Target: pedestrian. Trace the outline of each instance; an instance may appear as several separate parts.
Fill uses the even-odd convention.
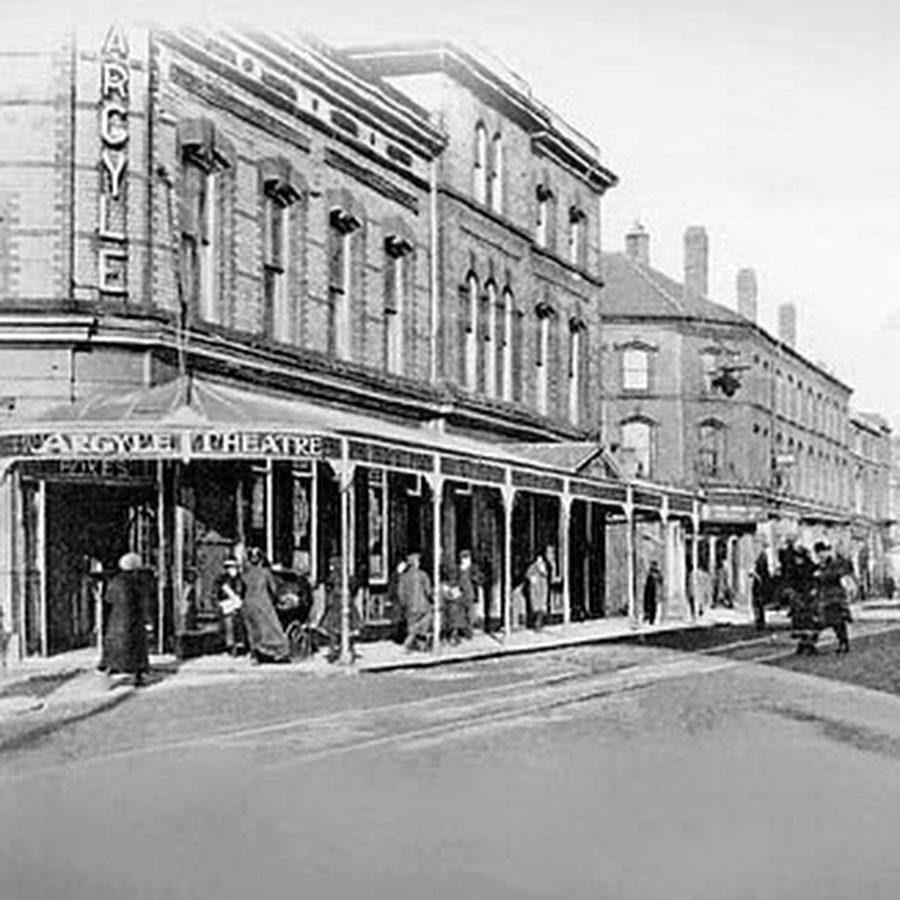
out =
[[[403,644],[407,636],[407,630],[406,613],[401,602],[399,592],[399,583],[400,577],[407,567],[406,557],[399,560],[392,573],[388,584],[387,595],[389,610],[393,627],[393,641],[398,644]]]
[[[816,557],[816,568],[814,574],[814,582],[817,602],[821,610],[821,619],[824,626],[833,629],[838,642],[837,653],[848,653],[849,649],[848,623],[851,619],[845,579],[848,575],[846,568],[834,555],[831,545],[825,541],[819,541],[813,546]]]
[[[757,557],[751,575],[751,594],[756,628],[759,632],[765,629],[765,609],[771,600],[773,589],[773,581],[770,573],[767,554],[763,546]]]
[[[325,599],[324,612],[318,628],[327,638],[329,646],[327,660],[332,663],[340,662],[343,621],[343,603],[344,599],[343,580],[343,561],[340,555],[330,557],[325,584]],[[351,659],[356,660],[355,639],[361,629],[361,618],[354,599],[358,590],[357,580],[352,574],[348,576],[348,634]]]
[[[695,609],[695,614],[701,618],[712,603],[712,582],[708,571],[700,565],[691,574],[691,586]]]
[[[141,571],[141,557],[136,553],[130,552],[123,555],[118,562],[118,571],[109,581],[106,592],[105,603],[108,610],[101,663],[98,668],[112,674],[132,674],[136,686],[142,685],[149,670],[149,655],[146,629],[149,605],[149,586]]]
[[[713,606],[722,606],[728,608],[733,608],[733,598],[732,591],[725,565],[720,562],[716,566],[713,577]]]
[[[470,609],[459,583],[459,575],[453,571],[452,566],[446,562],[441,565],[441,580],[440,591],[442,606],[442,610],[444,614],[442,631],[451,644],[458,645],[462,640],[471,638]]]
[[[245,632],[241,610],[246,592],[246,584],[241,576],[238,559],[233,556],[226,559],[223,564],[224,572],[216,579],[215,594],[219,607],[223,634],[227,652],[234,657],[245,645]]]
[[[547,560],[543,554],[538,553],[525,572],[525,582],[529,624],[535,631],[540,631],[543,627],[547,615],[550,585],[550,572]]]
[[[251,656],[255,663],[285,663],[291,661],[289,644],[275,608],[278,597],[278,586],[270,567],[259,548],[252,547],[247,550],[247,565],[244,575],[246,590],[241,608]]]
[[[406,567],[399,577],[397,586],[399,602],[404,612],[407,625],[407,636],[404,644],[405,650],[427,649],[434,641],[433,629],[434,617],[434,599],[431,581],[428,576],[420,567],[421,558],[419,552],[410,552],[407,556]]]
[[[652,625],[656,620],[659,600],[661,599],[661,593],[663,578],[657,561],[653,560],[650,564],[644,586],[643,597],[643,617],[645,622]]]
[[[471,551],[464,548],[459,554],[458,585],[462,595],[461,601],[463,605],[467,622],[466,637],[472,638],[473,626],[476,619],[476,609],[478,598],[478,591],[483,583],[482,575],[478,567],[474,564]]]
[[[796,595],[805,595],[811,592],[814,564],[808,549],[804,546],[798,545],[795,536],[791,535],[786,538],[786,543],[779,552],[779,565],[778,588],[780,596],[779,602],[785,602],[790,608],[795,599]]]

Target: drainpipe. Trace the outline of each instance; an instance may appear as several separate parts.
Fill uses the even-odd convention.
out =
[[[437,383],[439,370],[438,363],[439,335],[441,330],[439,326],[439,297],[440,281],[438,268],[439,264],[438,203],[438,159],[432,159],[430,167],[430,201],[429,205],[430,215],[430,230],[429,239],[431,308],[430,312],[431,322],[430,347],[430,380],[433,385]]]
[[[76,30],[73,25],[71,32],[70,67],[70,145],[69,149],[70,155],[68,177],[69,181],[70,199],[68,254],[69,277],[68,282],[69,301],[75,301],[76,283],[76,225],[77,191],[76,146],[77,124],[77,43]]]
[[[350,564],[349,552],[351,547],[350,532],[352,525],[350,511],[350,491],[352,490],[355,467],[351,465],[349,454],[349,439],[341,438],[341,456],[339,472],[339,483],[341,538],[341,568],[340,653],[339,661],[344,665],[351,665],[353,661],[350,630],[351,621],[350,604],[354,601],[350,596]]]
[[[145,138],[147,154],[146,209],[146,231],[147,247],[144,276],[145,288],[144,304],[150,305],[154,303],[153,289],[154,243],[154,156],[155,152],[154,141],[155,120],[154,85],[155,74],[154,51],[154,31],[151,25],[147,31],[147,49],[146,70],[147,88],[145,124]]]

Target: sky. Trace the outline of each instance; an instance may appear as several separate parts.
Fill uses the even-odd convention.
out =
[[[688,225],[705,225],[710,241],[710,297],[734,307],[737,269],[754,268],[759,285],[760,323],[774,333],[779,303],[794,302],[798,311],[798,349],[853,387],[855,409],[882,413],[900,430],[900,123],[896,99],[900,94],[900,4],[886,0],[693,0],[555,0],[538,4],[535,0],[333,0],[310,2],[275,0],[79,0],[0,0],[0,7],[16,4],[33,23],[46,14],[167,18],[208,18],[300,29],[337,44],[411,37],[442,37],[482,46],[529,82],[535,95],[600,146],[603,161],[621,180],[604,198],[604,249],[620,250],[630,225],[638,219],[651,235],[651,264],[680,280],[683,269],[683,232]]]

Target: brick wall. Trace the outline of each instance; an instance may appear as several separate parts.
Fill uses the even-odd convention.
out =
[[[441,371],[446,381],[461,383],[461,346],[464,341],[461,298],[469,272],[476,273],[482,293],[488,281],[511,289],[522,318],[521,378],[520,394],[523,405],[536,410],[536,305],[544,302],[554,310],[551,338],[553,365],[549,374],[549,408],[553,419],[568,421],[569,321],[582,320],[586,327],[584,381],[588,385],[598,378],[600,334],[599,288],[567,264],[568,259],[569,207],[577,206],[586,212],[584,267],[591,274],[599,271],[599,202],[596,194],[567,170],[533,150],[531,136],[523,127],[446,75],[436,73],[392,78],[392,83],[429,109],[450,138],[439,162],[441,186],[445,188],[440,198],[441,242]],[[476,202],[474,185],[477,126],[483,125],[490,144],[496,134],[502,134],[504,183],[500,210]],[[535,243],[538,184],[550,185],[554,191],[555,245],[540,250]],[[598,427],[600,410],[595,391],[582,390],[578,424],[592,431]],[[479,377],[479,392],[483,392],[483,378]]]

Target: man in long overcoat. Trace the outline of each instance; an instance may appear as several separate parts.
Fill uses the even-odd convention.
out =
[[[426,648],[433,639],[434,599],[431,581],[428,576],[420,567],[420,553],[412,552],[407,555],[407,566],[398,578],[397,587],[398,600],[405,614],[407,623],[407,636],[404,646],[407,650]]]
[[[650,564],[645,582],[643,594],[643,619],[649,624],[654,624],[656,620],[658,605],[661,593],[663,577],[657,561],[653,560]]]
[[[769,568],[766,550],[762,548],[757,556],[751,576],[752,581],[751,592],[755,623],[757,630],[765,630],[765,609],[772,597],[774,585]]]
[[[816,600],[821,611],[821,619],[824,626],[833,628],[838,641],[837,653],[849,653],[849,641],[847,625],[851,618],[848,599],[843,580],[848,574],[846,567],[834,554],[831,545],[824,541],[819,541],[814,547],[817,565],[814,574]]]

